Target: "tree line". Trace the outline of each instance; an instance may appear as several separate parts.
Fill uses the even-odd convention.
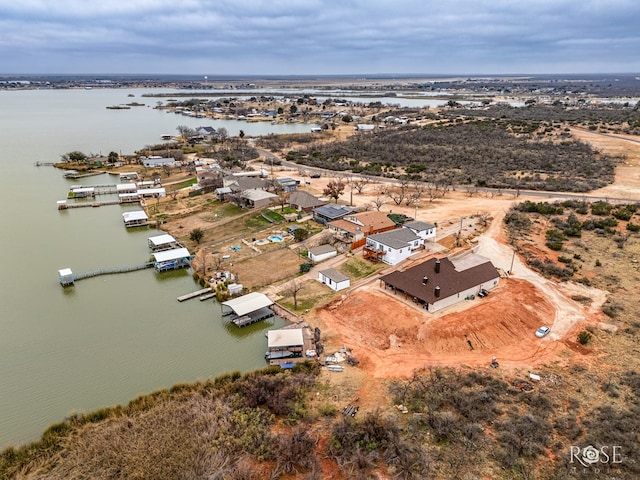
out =
[[[378,131],[373,134],[355,135],[344,141],[322,144],[315,143],[288,153],[287,159],[301,164],[334,170],[448,184],[483,186],[497,188],[517,188],[537,190],[583,192],[602,187],[614,181],[614,168],[622,159],[598,153],[586,143],[569,138],[541,139],[522,127],[517,135],[510,124],[486,120],[475,120],[444,125],[406,126]]]

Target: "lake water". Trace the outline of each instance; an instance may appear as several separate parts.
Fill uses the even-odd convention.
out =
[[[130,154],[146,145],[159,143],[161,134],[175,134],[177,125],[223,127],[233,136],[241,129],[248,135],[310,131],[308,125],[283,125],[189,118],[153,109],[156,100],[141,97],[148,90],[34,90],[0,93],[0,198],[3,207],[0,256],[0,448],[36,440],[45,428],[73,413],[127,402],[136,396],[179,383],[201,380],[234,370],[247,371],[264,366],[265,329],[283,326],[283,320],[274,319],[239,329],[223,324],[218,303],[194,299],[179,304],[175,297],[201,288],[192,280],[190,269],[157,275],[153,270],[85,279],[68,288],[61,288],[56,271],[69,266],[76,274],[100,268],[143,263],[148,259],[147,237],[161,233],[151,229],[125,230],[121,213],[138,207],[113,206],[57,211],[56,201],[64,198],[73,181],[64,179],[60,170],[33,163],[58,161],[62,154],[72,151],[106,154],[111,151]],[[108,110],[106,106],[134,101],[149,105],[128,110]],[[82,179],[82,183],[117,183],[117,177],[107,175]]]

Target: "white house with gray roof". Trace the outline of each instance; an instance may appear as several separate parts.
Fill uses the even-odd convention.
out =
[[[308,249],[308,257],[312,262],[317,263],[327,259],[333,257],[337,256],[337,252],[336,248],[328,244],[324,244],[313,248]]]
[[[424,245],[424,238],[417,235],[411,228],[402,228],[372,235],[367,237],[364,251],[366,257],[375,258],[391,265],[396,265],[407,258]]]
[[[335,269],[329,268],[318,272],[318,281],[328,286],[335,291],[339,291],[350,287],[350,279],[339,271]]]
[[[411,221],[403,224],[403,228],[407,228],[424,240],[436,241],[436,226],[432,224],[426,222],[418,221]]]

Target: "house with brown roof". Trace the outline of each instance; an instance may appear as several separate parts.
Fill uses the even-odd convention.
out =
[[[423,306],[427,310],[433,312],[462,301],[472,299],[482,290],[490,290],[496,287],[499,282],[500,274],[488,258],[473,253],[469,253],[456,257],[432,258],[420,264],[414,266],[404,271],[395,271],[380,278],[382,285],[385,289]]]
[[[329,222],[327,225],[331,230],[335,232],[335,238],[342,243],[348,244],[350,249],[354,249],[365,244],[367,236],[392,230],[396,228],[394,221],[389,218],[385,213],[377,211],[366,211],[368,212],[355,213],[349,214],[340,219]]]

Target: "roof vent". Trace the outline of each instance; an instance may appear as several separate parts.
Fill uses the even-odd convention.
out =
[[[434,290],[435,297],[440,297],[440,287],[438,286],[436,286]]]
[[[424,276],[422,282],[423,285],[426,285],[428,282],[428,276]]]
[[[435,272],[438,273],[440,272],[440,263],[441,265],[440,259],[437,259],[435,263]]]

